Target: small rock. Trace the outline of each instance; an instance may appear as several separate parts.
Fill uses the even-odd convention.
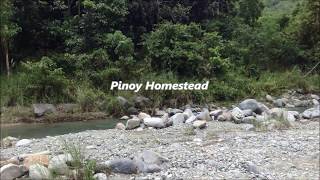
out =
[[[49,179],[50,177],[50,171],[46,167],[39,164],[34,164],[29,167],[29,178],[33,180],[38,180]]]
[[[302,117],[308,119],[319,118],[320,116],[320,107],[318,106],[313,107],[315,108],[311,108],[306,110],[302,113]]]
[[[23,140],[19,140],[16,144],[15,146],[18,147],[23,146],[27,146],[32,143],[32,140],[26,139],[21,139]]]
[[[189,109],[185,109],[185,111],[183,112],[187,117],[188,118],[193,117],[191,116],[195,116],[194,115],[191,109],[187,108]]]
[[[122,120],[128,120],[130,118],[127,116],[123,116],[119,119]]]
[[[115,129],[121,130],[125,130],[126,128],[124,124],[122,123],[117,123]]]
[[[194,116],[189,117],[186,121],[185,123],[190,124],[197,120],[197,117],[193,115]]]
[[[141,112],[138,114],[138,118],[141,120],[144,120],[146,118],[151,118],[151,116],[145,113]]]
[[[162,116],[166,114],[166,111],[161,110],[157,109],[155,110],[155,114],[153,115],[158,116]]]
[[[274,98],[270,95],[266,95],[266,100],[270,102],[273,102],[274,100]]]
[[[280,99],[276,99],[274,102],[274,104],[275,106],[280,108],[285,106],[288,101],[286,98],[282,98]]]
[[[320,100],[320,97],[319,96],[315,94],[311,94],[310,97],[313,99]]]
[[[216,118],[223,113],[223,110],[219,109],[217,110],[215,110],[210,112],[210,116],[214,116]]]
[[[313,105],[318,106],[319,105],[319,101],[315,99],[312,100]]]
[[[245,117],[244,114],[240,108],[236,107],[231,111],[232,119],[233,119],[235,123],[240,123],[243,118]]]
[[[178,113],[183,113],[183,111],[179,109],[175,109],[169,108],[165,111],[171,116],[172,116]]]
[[[206,121],[202,120],[197,120],[193,122],[193,127],[196,128],[201,129],[206,127]]]
[[[126,124],[126,128],[124,129],[130,130],[136,128],[140,126],[141,120],[137,118],[131,118],[133,119],[129,119]]]
[[[257,119],[253,116],[247,116],[249,117],[245,117],[240,121],[243,123],[249,124],[253,124],[256,120]]]
[[[231,121],[232,117],[232,116],[230,112],[223,112],[222,114],[218,116],[217,120],[220,121]]]
[[[102,173],[98,173],[96,174],[92,177],[96,180],[107,180],[108,179],[106,174]]]

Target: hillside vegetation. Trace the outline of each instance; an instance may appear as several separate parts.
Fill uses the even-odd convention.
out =
[[[137,94],[132,92],[110,91],[111,81],[118,80],[126,82],[144,82],[150,80],[158,82],[203,82],[210,79],[209,91],[144,91],[140,94],[151,98],[155,104],[161,106],[172,102],[176,105],[188,103],[206,103],[214,101],[232,101],[246,97],[261,96],[267,93],[279,94],[287,89],[301,89],[305,92],[319,92],[319,66],[316,66],[320,58],[320,25],[319,21],[320,1],[310,0],[204,0],[198,1],[175,0],[171,1],[157,0],[54,0],[50,1],[34,0],[2,0],[0,5],[1,27],[1,106],[26,105],[37,102],[56,103],[73,102],[79,103],[85,111],[102,110],[113,112],[118,107],[115,97],[119,95],[129,98]]]

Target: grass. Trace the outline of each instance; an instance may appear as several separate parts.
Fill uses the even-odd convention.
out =
[[[78,180],[95,180],[93,176],[94,176],[95,171],[96,167],[96,162],[93,160],[89,160],[85,159],[84,153],[82,148],[80,144],[72,143],[71,141],[71,143],[66,140],[62,140],[63,149],[64,149],[66,155],[70,154],[72,158],[72,160],[69,165],[72,170],[75,170],[76,173],[75,174],[76,177],[72,177]]]

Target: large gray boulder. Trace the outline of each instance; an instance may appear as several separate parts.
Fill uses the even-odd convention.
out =
[[[26,167],[25,166],[21,166],[13,164],[10,163],[10,164],[5,165],[1,167],[0,172],[0,179],[3,180],[12,180],[16,178],[18,178],[22,176],[28,171]]]
[[[143,151],[143,152],[139,154],[134,157],[134,161],[136,162],[138,169],[139,172],[146,173],[150,173],[162,171],[160,165],[169,160],[159,154],[152,151],[146,150]]]
[[[194,121],[192,125],[193,125],[193,127],[197,129],[201,129],[206,127],[206,122],[208,121],[202,120],[197,120],[195,121]]]
[[[204,108],[202,112],[201,112],[196,116],[198,120],[212,121],[212,119],[208,110],[209,109]]]
[[[29,167],[29,178],[33,180],[38,180],[49,179],[50,177],[50,171],[45,166],[38,164],[34,164]]]
[[[264,112],[268,110],[268,107],[254,99],[247,99],[243,101],[239,104],[239,108],[242,110],[247,110],[249,109],[258,114],[262,114],[260,113]]]
[[[56,112],[56,109],[54,105],[52,104],[33,104],[33,108],[34,114],[38,117],[40,117],[47,113],[52,113]]]
[[[316,107],[305,110],[302,114],[302,117],[308,119],[319,118],[320,116],[320,106],[314,106]]]
[[[181,113],[178,113],[176,114],[171,117],[170,117],[169,121],[171,121],[174,126],[179,124],[183,124],[184,123],[186,119],[184,118],[186,117],[185,114]]]
[[[243,112],[240,108],[236,107],[235,108],[231,110],[231,112],[232,118],[235,123],[241,123],[242,120],[245,116]]]
[[[138,168],[137,164],[134,160],[128,159],[115,159],[117,160],[106,161],[104,164],[105,166],[113,172],[115,173],[130,174],[136,174],[138,172]]]
[[[138,118],[131,118],[133,119],[129,119],[126,124],[126,129],[129,130],[134,129],[140,126],[141,120]]]
[[[162,128],[166,127],[165,121],[161,118],[153,117],[147,117],[146,119],[145,117],[143,121],[144,123],[147,127]]]

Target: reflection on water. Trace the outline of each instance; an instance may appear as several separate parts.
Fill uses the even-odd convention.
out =
[[[115,127],[116,123],[120,122],[119,121],[118,119],[105,119],[103,120],[93,120],[85,122],[82,121],[78,122],[68,122],[49,124],[21,124],[8,127],[1,127],[1,137],[3,138],[7,136],[10,136],[22,138],[40,138],[48,136],[60,135],[70,133],[74,133],[83,131],[88,130],[93,130],[110,129]]]

